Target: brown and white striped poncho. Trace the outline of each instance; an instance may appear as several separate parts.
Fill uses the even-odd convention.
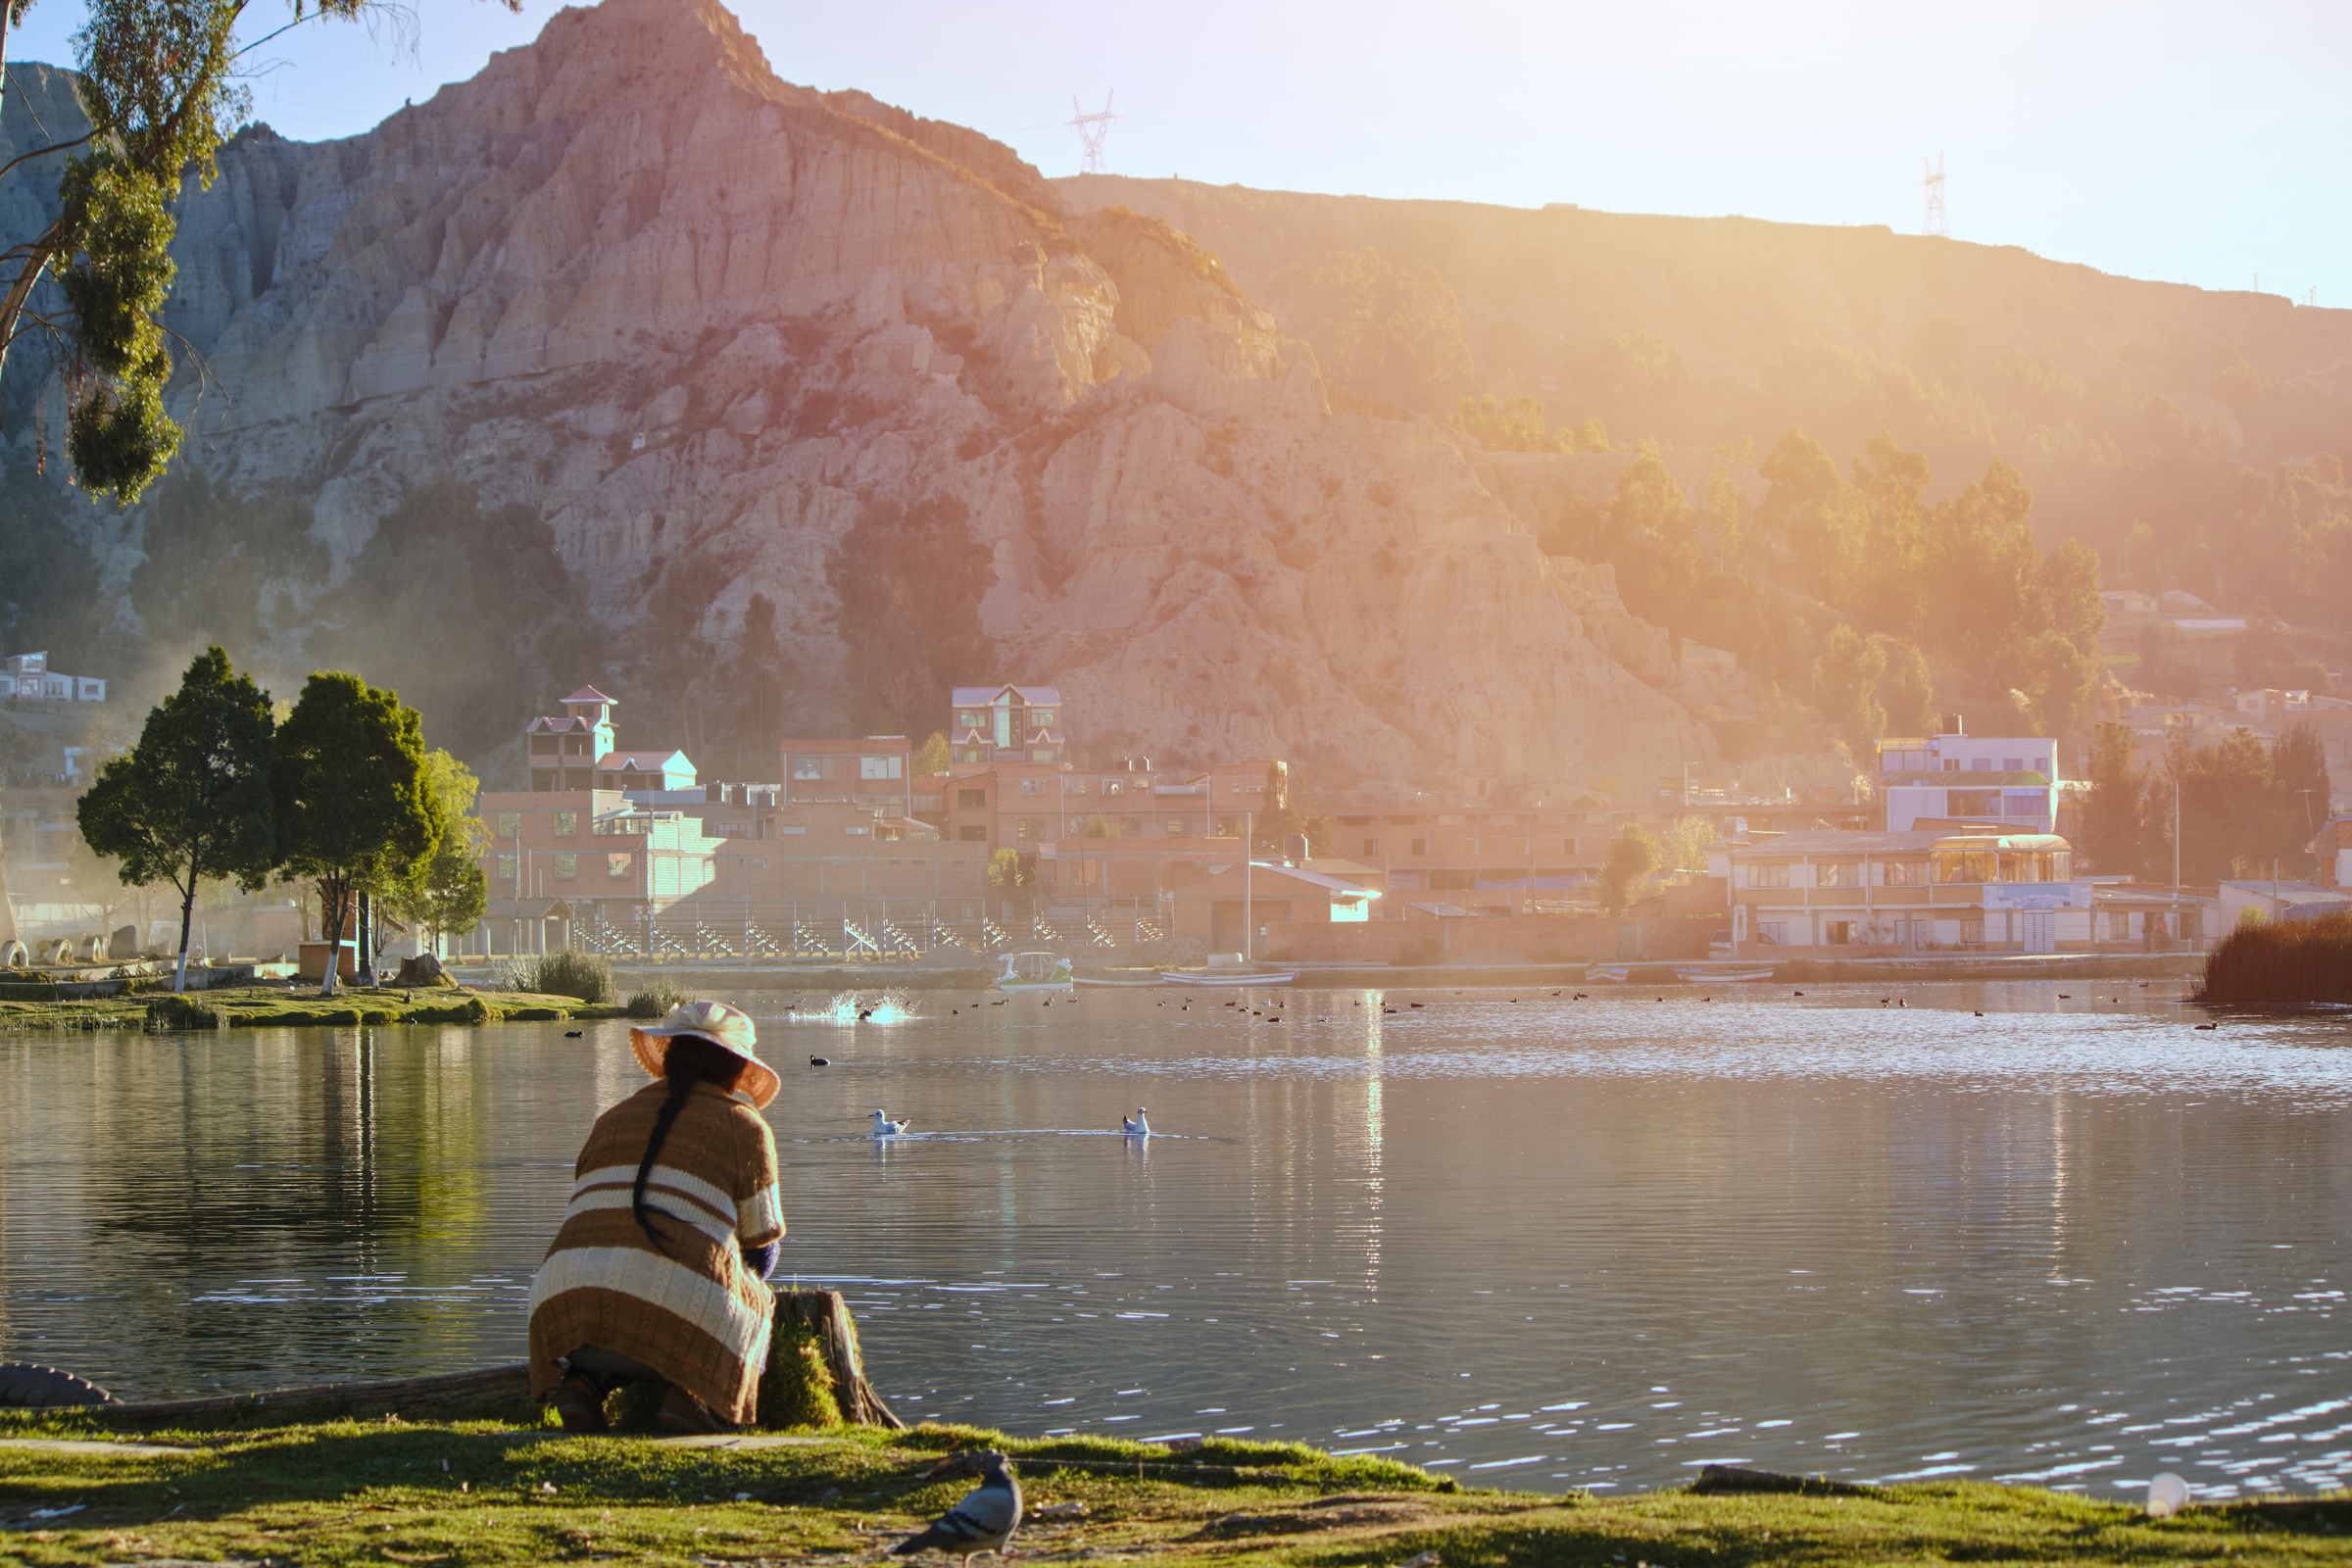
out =
[[[669,1249],[667,1257],[654,1247],[631,1213],[634,1177],[670,1085],[659,1080],[599,1116],[580,1153],[566,1215],[532,1284],[529,1331],[533,1396],[542,1397],[564,1375],[559,1359],[587,1345],[635,1358],[692,1394],[721,1418],[742,1425],[756,1416],[758,1382],[766,1360],[774,1298],[766,1284],[743,1265],[740,1248],[767,1246],[783,1236],[775,1147],[765,1120],[747,1101],[708,1083],[696,1083],[669,1131],[646,1187],[650,1222]]]

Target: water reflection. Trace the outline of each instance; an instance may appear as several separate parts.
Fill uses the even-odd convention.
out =
[[[850,1289],[883,1391],[910,1412],[991,1422],[1014,1431],[1256,1432],[1402,1456],[1502,1485],[1665,1485],[1715,1459],[1859,1476],[1965,1474],[2111,1489],[2171,1467],[2205,1492],[2319,1488],[2352,1475],[2341,1327],[2351,1062],[2338,1027],[2305,1021],[2192,1033],[2167,998],[2088,1009],[2038,987],[1967,987],[1880,1012],[1874,995],[1536,1003],[1487,995],[1301,993],[1229,1008],[1128,992],[1056,1002],[913,996],[886,1028],[839,1017],[829,999],[748,998],[782,1063],[816,1030],[832,1067],[792,1070],[773,1107],[788,1192],[786,1269]],[[561,1211],[578,1140],[597,1111],[641,1084],[618,1024],[568,1041],[557,1026],[0,1040],[0,1354],[52,1360],[140,1395],[447,1368],[519,1354],[526,1283]],[[908,1138],[870,1138],[873,1105],[912,1120]],[[1153,1138],[1119,1134],[1136,1103],[1152,1106]]]

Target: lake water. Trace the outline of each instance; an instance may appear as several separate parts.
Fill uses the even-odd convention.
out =
[[[1975,1475],[2109,1493],[2174,1468],[2204,1495],[2327,1489],[2352,1480],[2352,1317],[2345,1304],[2352,1170],[2352,1033],[2339,1021],[2233,1022],[2198,1033],[2175,984],[1913,988],[1899,1010],[1853,986],[1561,998],[1494,991],[1249,993],[1096,992],[1054,1002],[920,992],[861,1024],[813,996],[742,995],[787,1086],[773,1106],[791,1231],[779,1279],[840,1283],[855,1304],[875,1382],[903,1415],[1147,1438],[1230,1431],[1393,1454],[1489,1485],[1639,1489],[1679,1483],[1710,1460],[1864,1478]],[[563,1208],[577,1144],[597,1111],[641,1085],[620,1025],[550,1026],[0,1037],[0,1357],[48,1360],[138,1397],[455,1369],[522,1355],[526,1286]],[[866,1131],[874,1107],[912,1120],[912,1135],[878,1145]],[[1158,1132],[1147,1144],[1110,1131],[1141,1103]]]

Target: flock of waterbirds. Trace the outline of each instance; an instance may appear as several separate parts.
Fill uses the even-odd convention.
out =
[[[1285,1021],[1283,1001],[1269,1001],[1259,1007],[1249,1007],[1245,1002],[1229,1000],[1219,1005],[1276,1025]],[[892,1119],[882,1107],[871,1111],[873,1139],[890,1139],[907,1135],[911,1123],[906,1119]],[[1140,1106],[1132,1117],[1123,1117],[1119,1131],[1125,1136],[1149,1138],[1152,1133],[1145,1107]],[[1410,1002],[1401,1006],[1389,1005],[1385,999],[1374,1004],[1385,1016],[1428,1008],[1423,1002]],[[1563,988],[1546,993],[1544,1000],[1592,1001],[1592,993]],[[1908,1008],[1908,998],[1891,993],[1878,1000],[1882,1008]],[[812,1069],[833,1065],[830,1057],[812,1054],[808,1059]],[[855,1015],[858,1022],[869,1020],[876,1008],[856,1008]],[[2199,1030],[2217,1030],[2218,1024],[2211,1021],[2194,1025]],[[1801,989],[1793,989],[1790,1000],[1803,1000],[1807,994]],[[1190,1001],[1176,1003],[1178,1011],[1190,1011]],[[2074,1001],[2073,993],[2057,993],[2058,1001]],[[998,999],[987,1004],[993,1006],[1005,1005],[1010,999]],[[1350,1000],[1351,1008],[1368,1005],[1362,1000]],[[2128,1000],[2119,994],[2110,1000],[2120,1005]],[[2136,981],[2137,989],[2149,989],[2150,981]],[[1698,1000],[1711,1004],[1714,995],[1706,993]],[[1984,1009],[1972,1009],[1973,1016],[1984,1017]],[[1458,998],[1467,992],[1457,988],[1450,993]],[[1170,1003],[1160,1000],[1154,1005],[1165,1008]],[[951,1016],[960,1015],[961,1008],[951,1008]],[[1669,999],[1660,994],[1654,999],[1661,1004]],[[1317,1015],[1315,1022],[1329,1022],[1329,1018]],[[1518,1004],[1522,999],[1510,996],[1509,1004]],[[1065,1005],[1078,999],[1065,998]],[[1053,1005],[1050,997],[1042,1004]],[[2102,1000],[2094,994],[2090,1001]]]

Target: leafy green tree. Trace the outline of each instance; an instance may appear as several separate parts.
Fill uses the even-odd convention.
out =
[[[368,669],[435,715],[436,735],[460,755],[482,759],[509,742],[534,716],[541,694],[570,690],[607,657],[583,581],[564,562],[551,525],[537,508],[517,502],[484,510],[470,485],[445,481],[418,485],[381,517],[343,584],[318,602],[318,626],[304,643],[306,657],[327,666]],[[648,628],[674,642],[687,642],[701,616],[670,618],[666,582],[654,593]],[[698,645],[690,665],[695,673],[718,665],[706,645]],[[655,682],[662,710],[672,709],[684,695],[678,688]],[[251,593],[250,581],[224,565],[221,579]]]
[[[1704,872],[1707,866],[1706,851],[1721,836],[1715,823],[1707,817],[1690,815],[1676,818],[1656,835],[1660,869]]]
[[[1465,395],[1447,419],[1448,426],[1474,439],[1487,451],[1548,452],[1559,449],[1546,430],[1544,405],[1533,396],[1516,396],[1499,400],[1492,393],[1476,396]]]
[[[1084,819],[1081,832],[1082,837],[1092,839],[1109,839],[1121,837],[1121,827],[1101,812],[1091,814]]]
[[[1283,314],[1286,326],[1310,342],[1327,376],[1355,394],[1434,415],[1472,382],[1473,363],[1462,333],[1458,298],[1438,270],[1425,262],[1396,269],[1380,251],[1370,246],[1329,254],[1316,268],[1288,267],[1269,278],[1268,298]]]
[[[1932,676],[1928,661],[1916,646],[1899,638],[1881,634],[1871,640],[1885,657],[1885,672],[1879,687],[1879,697],[1886,710],[1886,733],[1909,736],[1922,736],[1934,733],[1937,720]]]
[[[1726,559],[1738,557],[1743,538],[1741,502],[1725,463],[1718,462],[1711,470],[1708,488],[1707,511],[1718,550]]]
[[[2107,722],[2096,729],[2087,774],[2088,790],[2083,811],[2082,848],[2089,870],[2146,878],[2154,872],[2156,844],[2151,817],[2151,785],[2143,770],[2132,766],[2133,736],[2128,725]]]
[[[970,682],[993,662],[993,648],[980,622],[980,601],[997,582],[992,551],[969,532],[967,505],[955,497],[932,497],[909,508],[886,499],[869,503],[826,561],[826,576],[838,603],[837,623],[845,643],[854,720],[873,732],[911,733],[919,716],[941,709],[953,684]]]
[[[2084,656],[2096,656],[2105,624],[2105,606],[2100,594],[2102,572],[2099,553],[2078,539],[2069,538],[2045,555],[2041,567],[2042,601],[2049,628],[2067,639]]]
[[[169,251],[175,229],[172,208],[186,173],[210,185],[218,147],[250,107],[250,94],[237,82],[234,32],[248,0],[88,0],[84,26],[74,34],[75,88],[90,126],[86,133],[26,151],[14,162],[59,159],[58,215],[28,231],[0,234],[0,267],[14,270],[0,284],[0,368],[18,340],[36,333],[62,348],[72,393],[67,452],[84,489],[128,503],[161,474],[179,445],[180,431],[164,412],[162,394],[172,368],[160,316],[176,274]],[[295,0],[293,25],[315,18],[355,19],[378,8],[379,0]],[[7,0],[0,8],[0,58],[4,58],[6,29],[21,21],[32,0]],[[53,308],[34,291],[45,274],[56,276],[63,305]]]
[[[448,826],[426,771],[419,716],[392,692],[369,687],[354,673],[316,672],[278,731],[277,757],[271,773],[280,858],[289,875],[311,878],[318,887],[323,932],[329,946],[323,994],[333,994],[343,937],[358,890],[394,885],[437,848]]]
[[[306,595],[325,587],[331,562],[328,547],[313,534],[313,507],[292,494],[278,491],[241,497],[195,465],[182,463],[156,487],[144,514],[141,562],[128,580],[129,597],[152,644],[167,651],[193,642],[217,642],[253,660],[264,641],[288,630],[287,594]]]
[[[1886,713],[1876,696],[1887,662],[1887,652],[1880,642],[1860,636],[1851,626],[1840,621],[1824,640],[1813,670],[1816,703],[1857,759],[1869,753],[1878,737],[1886,733]]]
[[[1925,546],[1922,497],[1931,476],[1926,455],[1903,450],[1886,429],[1871,436],[1864,455],[1852,463],[1852,488],[1860,510],[1855,559],[1850,564],[1850,598],[1843,607],[1873,624],[1916,638],[1925,620],[1927,588],[1922,569]]]
[[[2268,879],[2276,862],[2282,877],[2309,869],[2310,824],[2322,818],[2306,802],[2303,790],[2320,791],[2312,799],[2324,801],[2325,759],[2309,730],[2298,725],[2268,752],[2252,731],[2234,730],[2210,746],[2194,746],[2184,733],[2177,738],[2167,757],[2167,775],[2180,780],[2180,860],[2184,882],[2206,885],[2226,878]]]
[[[438,847],[385,891],[385,903],[414,930],[431,933],[431,951],[438,956],[444,938],[471,933],[487,909],[487,887],[479,857],[489,841],[488,829],[476,812],[480,781],[464,763],[444,750],[427,752],[422,765],[425,782],[439,806],[444,828]]]
[[[1848,604],[1860,543],[1859,510],[1852,490],[1826,448],[1800,430],[1791,427],[1767,456],[1758,470],[1771,486],[1755,514],[1756,533],[1787,558],[1804,590],[1832,604]]]
[[[910,764],[912,777],[925,777],[943,775],[949,772],[952,764],[952,749],[945,731],[934,731],[915,753]]]
[[[1612,915],[1622,914],[1632,904],[1637,884],[1656,868],[1659,862],[1659,847],[1653,836],[1637,824],[1628,823],[1611,841],[1605,853],[1599,880],[1600,900],[1605,910]]]
[[[189,932],[200,878],[233,879],[249,890],[260,889],[278,860],[270,778],[274,730],[270,701],[248,676],[233,671],[225,653],[216,645],[192,661],[177,691],[152,710],[133,750],[107,762],[76,807],[81,836],[94,852],[120,859],[121,880],[136,887],[167,881],[180,894],[181,921],[174,992],[184,991]]]

